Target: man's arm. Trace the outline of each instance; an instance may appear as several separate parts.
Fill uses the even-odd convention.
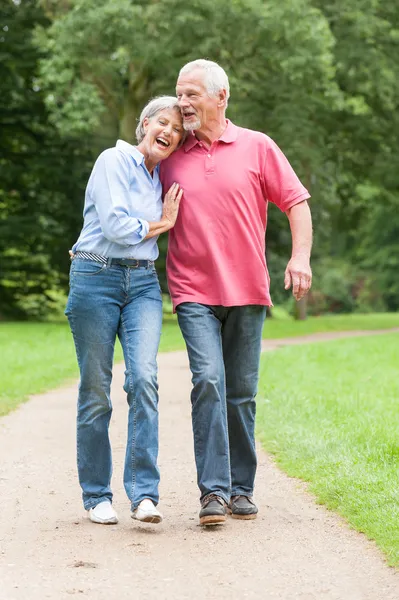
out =
[[[297,301],[304,297],[310,289],[312,281],[312,273],[310,265],[310,258],[312,243],[312,222],[310,210],[307,201],[303,201],[290,208],[286,213],[290,224],[292,239],[292,255],[285,272],[285,280],[284,278],[285,289],[289,289],[292,285],[293,296]]]

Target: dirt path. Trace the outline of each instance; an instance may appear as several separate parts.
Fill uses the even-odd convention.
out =
[[[116,366],[113,389],[114,415],[111,431],[115,469],[113,482],[115,505],[120,517],[120,525],[104,527],[92,524],[84,517],[75,470],[75,418],[76,384],[36,397],[0,422],[0,600],[61,600],[73,597],[101,600],[233,600],[238,599],[295,600],[399,600],[399,575],[386,566],[377,549],[361,535],[349,530],[338,517],[315,505],[300,483],[282,474],[264,453],[260,450],[256,494],[261,516],[255,521],[243,522],[231,520],[221,529],[203,530],[197,525],[198,497],[195,480],[189,400],[190,379],[185,352],[160,355],[161,417],[160,464],[162,476],[161,507],[166,520],[160,526],[140,525],[131,520],[121,481],[126,429],[126,405],[122,390],[123,368]],[[354,335],[349,332],[336,336],[308,336],[307,341]],[[277,340],[264,345],[273,348],[288,342]]]

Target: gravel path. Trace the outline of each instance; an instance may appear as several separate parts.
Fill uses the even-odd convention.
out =
[[[256,521],[228,521],[224,527],[203,530],[198,525],[198,495],[195,479],[189,400],[190,378],[185,352],[159,355],[161,403],[160,409],[161,439],[160,465],[162,478],[160,507],[166,520],[159,526],[142,525],[129,519],[129,508],[121,482],[126,432],[126,405],[122,389],[123,367],[115,366],[113,390],[114,411],[111,432],[114,454],[114,503],[120,517],[119,525],[106,527],[92,524],[84,517],[75,468],[75,418],[76,384],[37,397],[0,421],[0,600],[61,600],[73,597],[97,600],[230,600],[241,599],[292,600],[399,600],[399,574],[387,567],[378,550],[361,535],[348,529],[340,518],[315,505],[303,484],[282,474],[266,454],[260,450],[256,494],[260,515]],[[304,343],[304,338],[264,342],[266,350],[290,343]],[[342,334],[307,336],[306,342],[356,335],[356,331]]]

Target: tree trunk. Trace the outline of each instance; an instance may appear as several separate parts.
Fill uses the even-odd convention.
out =
[[[140,66],[132,62],[129,67],[129,87],[124,102],[123,109],[123,113],[120,120],[120,137],[131,144],[137,144],[135,133],[139,117],[143,108],[149,99],[149,83],[146,71],[140,68]]]
[[[136,145],[136,138],[135,133],[138,122],[138,119],[141,111],[133,101],[126,100],[124,107],[124,114],[123,114],[120,122],[119,133],[120,138],[126,141],[131,144]]]
[[[306,320],[307,316],[307,296],[306,296],[297,302],[296,301],[295,312],[295,319],[298,320]]]

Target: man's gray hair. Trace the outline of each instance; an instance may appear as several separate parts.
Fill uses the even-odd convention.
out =
[[[220,90],[225,89],[226,91],[226,108],[230,94],[230,89],[228,77],[223,68],[215,62],[204,59],[198,59],[185,64],[180,71],[179,75],[186,74],[196,69],[200,69],[204,71],[204,81],[208,94],[212,96],[216,96]]]
[[[175,109],[181,114],[179,106],[176,97],[168,96],[161,96],[150,100],[147,104],[142,110],[136,130],[136,135],[137,143],[140,143],[145,138],[144,123],[145,118],[150,119],[160,112],[164,110],[171,109]]]

